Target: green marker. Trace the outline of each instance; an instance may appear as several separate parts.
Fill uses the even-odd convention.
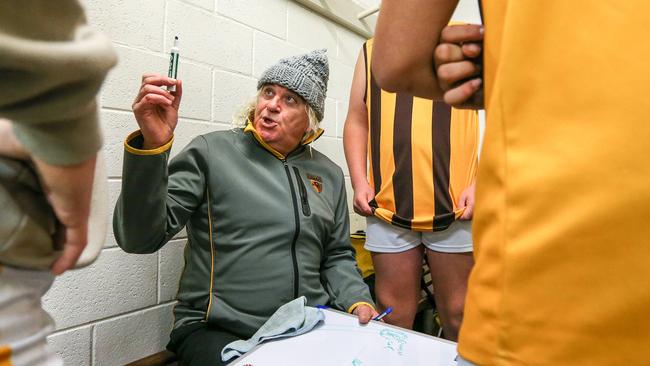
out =
[[[170,53],[170,60],[168,72],[168,77],[175,79],[177,79],[178,66],[179,58],[179,47],[178,49],[179,40],[178,36],[175,36],[174,43]],[[176,85],[166,87],[168,91],[175,92],[176,90]]]

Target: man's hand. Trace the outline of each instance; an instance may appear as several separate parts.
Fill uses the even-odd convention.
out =
[[[162,146],[172,139],[174,130],[178,121],[178,111],[182,95],[182,84],[180,80],[175,80],[159,74],[143,74],[141,87],[132,106],[132,110],[143,135],[144,142],[143,149],[153,149]],[[176,91],[171,93],[161,87],[163,86],[171,86],[176,84]]]
[[[41,179],[41,183],[45,194],[63,228],[63,232],[58,233],[62,236],[53,239],[60,242],[64,245],[62,255],[53,263],[51,270],[56,275],[61,274],[75,265],[87,243],[88,229],[88,222],[96,159],[96,155],[81,163],[68,166],[58,166],[48,164],[36,158],[33,158]]]
[[[362,216],[373,216],[373,209],[369,206],[369,202],[374,199],[375,193],[373,188],[368,184],[359,184],[361,185],[354,190],[353,206],[356,213]]]
[[[479,25],[468,25],[453,25],[445,27],[441,34],[440,44],[436,48],[434,54],[438,84],[444,92],[444,102],[458,108],[483,109],[482,45],[483,37],[483,27]]]
[[[353,314],[357,315],[359,320],[360,325],[361,324],[367,324],[370,320],[379,315],[378,312],[371,307],[367,305],[363,304],[357,306],[353,312]]]
[[[62,231],[56,233],[52,239],[54,243],[63,247],[62,255],[52,264],[51,270],[56,275],[61,274],[75,265],[87,243],[88,227],[88,219],[90,211],[91,195],[95,170],[96,154],[82,163],[66,166],[52,165],[32,156],[15,137],[11,122],[5,119],[0,119],[0,143],[0,155],[23,160],[33,160],[40,178],[43,191],[55,214],[62,226]]]
[[[473,213],[475,201],[475,183],[473,183],[464,190],[461,194],[458,201],[458,208],[465,208],[463,213],[459,219],[462,220],[471,220],[473,217]]]

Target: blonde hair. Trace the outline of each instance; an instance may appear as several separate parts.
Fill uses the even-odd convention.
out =
[[[244,128],[249,121],[253,122],[254,113],[258,98],[262,89],[260,89],[252,96],[248,100],[237,109],[233,116],[232,123],[234,129]],[[303,142],[307,140],[317,133],[320,127],[320,122],[317,117],[315,112],[309,104],[305,102],[305,107],[308,119],[309,127],[300,141]]]

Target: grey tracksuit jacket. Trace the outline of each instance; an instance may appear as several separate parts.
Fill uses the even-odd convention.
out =
[[[321,153],[303,144],[285,157],[265,144],[250,124],[246,129],[214,132],[197,137],[168,164],[169,144],[157,150],[139,150],[143,139],[137,132],[127,138],[121,194],[114,215],[114,231],[120,247],[130,253],[151,253],[159,249],[186,225],[188,238],[185,254],[185,268],[182,275],[175,310],[175,328],[194,322],[205,321],[219,326],[243,337],[249,337],[283,304],[302,295],[306,296],[309,305],[323,304],[351,312],[358,303],[372,303],[369,292],[358,271],[349,239],[349,224],[344,181],[341,169]]]

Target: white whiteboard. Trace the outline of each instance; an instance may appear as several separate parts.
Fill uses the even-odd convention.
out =
[[[356,317],[338,311],[324,310],[325,322],[309,332],[300,336],[263,343],[228,366],[340,366],[456,366],[456,343],[374,321],[365,326],[359,325]]]

